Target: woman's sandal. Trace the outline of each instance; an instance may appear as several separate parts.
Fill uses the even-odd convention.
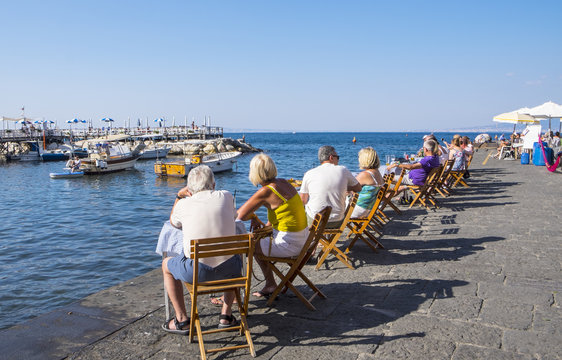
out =
[[[189,331],[189,329],[183,330],[184,327],[188,327],[190,323],[189,317],[186,321],[180,322],[175,317],[171,319],[169,319],[162,325],[162,329],[167,332],[169,332],[175,334],[184,335],[188,335]],[[171,320],[174,320],[175,329],[171,329],[169,326]]]
[[[235,317],[233,315],[229,315],[221,314],[219,317],[219,321],[218,328],[220,329],[232,327],[236,325],[237,325],[237,321]],[[225,320],[229,322],[226,324],[221,323],[220,320]]]
[[[223,300],[223,296],[217,297],[213,297],[213,295],[210,299],[210,301],[213,305],[218,307],[222,307],[224,302]],[[237,304],[236,298],[235,300],[234,298],[233,304]]]

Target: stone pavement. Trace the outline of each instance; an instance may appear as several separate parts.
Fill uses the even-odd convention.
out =
[[[561,172],[550,173],[544,168],[512,161],[490,159],[486,165],[482,165],[487,150],[482,149],[476,155],[471,168],[470,188],[460,188],[449,198],[440,200],[441,208],[433,211],[417,208],[405,210],[402,215],[396,215],[386,227],[382,242],[387,249],[376,254],[359,242],[351,253],[357,270],[350,270],[332,258],[319,272],[307,265],[305,271],[329,298],[313,300],[318,311],[309,311],[294,295],[284,295],[269,309],[263,300],[251,299],[248,319],[259,359],[554,359],[562,357],[562,310],[560,306],[562,289],[561,185]],[[195,359],[199,357],[198,344],[188,344],[186,337],[164,333],[160,328],[164,318],[161,273],[157,270],[90,296],[76,303],[0,333],[0,359]],[[219,310],[203,300],[202,321],[209,326],[216,326]],[[207,345],[216,346],[239,343],[240,337],[222,334],[207,338]],[[246,350],[209,356],[220,359],[251,358]],[[256,281],[254,287],[259,290],[261,284]]]

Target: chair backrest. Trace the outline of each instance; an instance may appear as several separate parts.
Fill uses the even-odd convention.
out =
[[[298,262],[302,263],[306,263],[308,260],[314,253],[328,221],[330,213],[331,213],[332,207],[328,206],[315,215],[315,217],[309,229],[309,235],[303,247],[307,251],[302,251],[298,258]]]
[[[347,206],[344,218],[339,228],[333,229],[335,228],[325,228],[325,231],[329,231],[331,232],[335,231],[340,232],[340,233],[344,231],[350,218],[353,211],[356,205],[358,197],[358,193],[353,193],[353,194]]]
[[[236,278],[219,280],[213,281],[213,285],[218,286],[227,286],[232,285],[232,288],[236,287],[242,280],[248,283],[248,291],[252,272],[252,268],[254,248],[252,245],[252,234],[243,234],[230,236],[196,239],[191,241],[190,258],[193,259],[193,271],[194,275],[192,284],[195,292],[197,292],[199,259],[220,256],[246,255],[247,264],[246,267],[246,274]]]
[[[441,187],[442,183],[447,179],[453,167],[455,160],[451,159],[446,161],[446,163],[442,166],[442,170],[439,175],[437,179],[437,183],[436,186],[437,188]]]
[[[366,219],[370,220],[374,215],[377,211],[377,210],[380,205],[381,201],[384,197],[389,187],[389,183],[384,183],[377,191],[375,201],[369,213],[364,219]]]

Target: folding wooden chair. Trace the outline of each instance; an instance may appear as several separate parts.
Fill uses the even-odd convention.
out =
[[[317,295],[323,298],[327,298],[312,282],[307,276],[303,274],[302,269],[307,262],[313,255],[326,225],[332,208],[328,206],[316,215],[310,228],[309,235],[303,247],[301,252],[297,257],[285,258],[266,256],[262,254],[256,254],[256,258],[265,261],[268,267],[279,277],[280,281],[276,288],[269,297],[267,305],[271,306],[273,302],[280,293],[284,293],[289,289],[311,310],[316,310],[311,302]],[[303,280],[314,293],[310,298],[307,298],[292,284],[297,276]],[[282,263],[287,264],[289,268],[285,275],[275,264]]]
[[[346,228],[357,202],[358,194],[354,193],[349,202],[345,214],[345,216],[341,224],[338,228],[325,228],[323,233],[318,242],[322,245],[317,265],[315,268],[317,271],[329,255],[332,254],[345,265],[354,271],[354,267],[350,263],[348,258],[336,245],[338,240]]]
[[[350,229],[350,234],[348,237],[354,236],[345,251],[345,253],[348,253],[354,245],[357,240],[360,239],[364,241],[374,252],[378,252],[376,247],[385,248],[379,241],[380,237],[382,233],[375,229],[371,223],[371,221],[377,210],[385,197],[389,184],[384,184],[379,190],[374,204],[369,214],[363,218],[351,218],[346,226]],[[380,234],[378,238],[372,233],[374,231]]]
[[[387,195],[383,199],[380,206],[380,210],[381,212],[389,205],[397,214],[401,214],[400,209],[391,201],[398,191],[401,184],[406,171],[398,167],[396,171],[400,171],[400,175],[396,182],[391,181],[390,184],[394,183],[394,186],[389,185],[387,192]],[[392,180],[395,178],[392,176]],[[392,175],[394,174],[389,174]]]
[[[195,334],[197,335],[201,357],[206,360],[206,354],[221,351],[225,351],[243,348],[249,348],[250,354],[255,357],[255,351],[246,318],[251,285],[252,263],[254,250],[251,239],[251,234],[238,235],[192,240],[191,245],[190,257],[193,261],[193,284],[183,282],[190,294],[191,300],[191,318],[189,332],[189,342],[192,342]],[[197,296],[221,292],[228,290],[234,290],[240,314],[240,321],[239,325],[221,329],[214,329],[202,331],[197,305]],[[199,259],[218,256],[227,256],[230,255],[246,255],[246,268],[245,275],[235,278],[202,282],[198,282],[198,275]],[[247,344],[208,349],[204,347],[203,335],[234,330],[239,330],[240,335],[244,334]],[[241,289],[245,290],[243,303],[240,294]]]
[[[469,187],[469,185],[465,182],[463,178],[471,163],[473,157],[471,154],[468,159],[466,164],[465,169],[457,171],[452,171],[451,170],[450,175],[448,180],[449,184],[448,188],[451,189],[457,186],[459,183],[465,187]]]
[[[451,172],[455,161],[454,159],[449,159],[444,165],[444,167],[435,187],[435,191],[437,191],[441,196],[446,197],[451,194],[450,193],[445,184],[447,179],[449,178]]]
[[[433,186],[434,187],[437,180],[437,177],[444,167],[440,166],[432,169],[428,175],[424,184],[420,186],[416,185],[407,185],[408,190],[412,191],[415,196],[409,207],[410,208],[417,202],[429,209],[429,205],[425,203],[427,201],[431,202],[435,206],[436,206],[435,202],[431,198],[426,196],[429,191],[432,191]]]

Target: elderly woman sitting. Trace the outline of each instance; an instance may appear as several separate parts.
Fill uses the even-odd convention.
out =
[[[307,219],[303,203],[295,188],[285,179],[277,178],[277,170],[275,164],[271,158],[264,154],[258,154],[251,160],[249,178],[254,186],[261,185],[262,187],[244,204],[238,209],[238,219],[244,221],[252,219],[252,228],[257,228],[261,225],[254,212],[262,206],[266,206],[268,213],[268,224],[274,228],[272,238],[261,239],[256,245],[256,253],[274,257],[289,257],[296,256],[300,253],[308,235]],[[277,287],[272,270],[264,262],[256,259],[265,277],[265,285],[262,290],[252,294],[258,297],[268,297]]]
[[[438,144],[433,140],[426,140],[423,146],[424,156],[418,163],[410,164],[392,164],[387,167],[389,170],[396,167],[407,170],[409,172],[403,177],[402,184],[399,188],[396,195],[397,195],[407,189],[407,185],[415,185],[420,186],[424,185],[426,179],[430,171],[434,168],[440,166],[439,156],[437,155],[439,151]]]
[[[188,333],[189,321],[184,300],[182,282],[193,283],[193,261],[190,257],[190,241],[194,239],[235,235],[235,216],[234,197],[227,191],[215,189],[214,175],[208,166],[202,165],[190,170],[186,186],[179,191],[170,216],[170,222],[174,227],[182,228],[183,238],[183,255],[176,257],[164,259],[162,265],[165,286],[175,311],[175,318],[169,320],[161,327],[166,331],[183,335]],[[208,281],[241,276],[242,259],[237,255],[233,256],[204,258],[200,261],[198,277],[199,281]],[[236,320],[232,315],[231,307],[235,296],[232,291],[224,292],[224,301],[219,319],[219,328],[229,327],[236,324]]]
[[[359,167],[364,170],[355,177],[362,186],[362,190],[358,194],[357,204],[351,216],[353,218],[359,218],[368,216],[375,202],[378,191],[383,183],[384,181],[378,169],[380,165],[380,160],[376,151],[371,147],[367,147],[360,150],[358,154]]]

